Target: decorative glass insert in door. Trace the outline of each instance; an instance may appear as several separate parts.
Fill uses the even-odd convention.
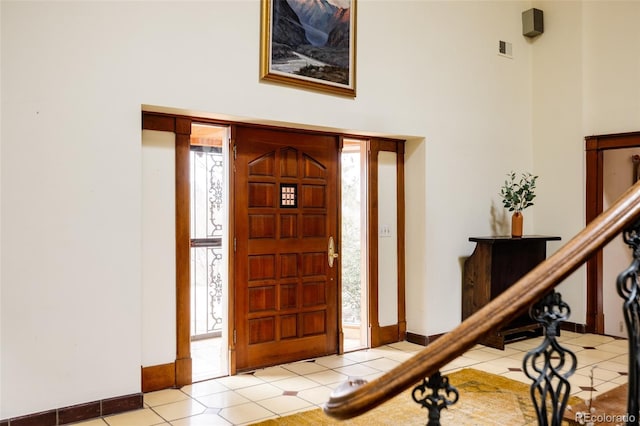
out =
[[[191,174],[191,290],[191,335],[193,339],[221,336],[224,315],[222,301],[223,303],[223,240],[226,236],[226,231],[223,226],[224,220],[224,159],[221,147],[211,146],[192,145],[190,154]]]

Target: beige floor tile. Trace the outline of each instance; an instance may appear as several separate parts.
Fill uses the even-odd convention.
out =
[[[380,358],[381,356],[379,353],[368,350],[362,350],[364,351],[353,352],[344,354],[344,357],[357,362],[362,362]]]
[[[382,359],[378,359],[362,363],[361,365],[372,368],[382,371],[388,371],[396,367],[401,364],[400,362],[392,359],[384,358],[380,358]]]
[[[108,424],[101,418],[97,419],[94,419],[80,422],[72,423],[73,426],[105,426]]]
[[[476,365],[472,368],[483,371],[498,375],[504,374],[510,371],[506,364],[494,363],[489,362],[485,362]]]
[[[353,365],[337,368],[334,370],[340,373],[346,375],[350,377],[362,377],[379,372],[380,370],[369,367],[362,364],[355,364]]]
[[[298,374],[288,369],[278,366],[254,371],[254,376],[259,378],[267,382],[271,382],[285,379],[297,376]]]
[[[582,334],[565,330],[561,330],[561,334],[558,339],[560,341],[573,339],[582,336]]]
[[[243,396],[236,391],[231,391],[231,390],[213,394],[200,396],[196,398],[198,402],[209,408],[215,408],[220,409],[242,404],[252,400]],[[242,389],[250,389],[254,387],[244,388]]]
[[[328,401],[331,393],[332,389],[326,386],[320,386],[318,387],[309,389],[298,392],[297,396],[312,403],[316,405],[322,405]]]
[[[321,365],[314,362],[303,361],[301,362],[286,364],[282,366],[285,369],[295,373],[299,375],[305,375],[321,371],[327,370],[327,367]]]
[[[596,349],[620,354],[624,354],[628,353],[628,340],[615,340],[611,342],[596,346]]]
[[[629,358],[627,354],[626,353],[624,354],[616,356],[618,357],[612,358],[611,357],[610,361],[621,364],[627,366],[628,366],[629,362]]]
[[[368,382],[374,381],[376,379],[384,375],[385,373],[386,372],[378,371],[380,372],[376,372],[360,377],[358,377]],[[340,383],[336,383],[335,385],[340,385]],[[333,386],[334,384],[330,385]]]
[[[238,405],[220,410],[219,415],[234,425],[245,424],[251,422],[256,422],[256,421],[275,417],[276,414],[254,402],[247,403]]]
[[[283,390],[277,387],[272,384],[264,384],[240,389],[236,390],[237,393],[243,396],[249,400],[256,401],[277,396],[282,394]]]
[[[338,355],[330,355],[332,356],[327,356],[316,359],[316,363],[330,369],[353,364],[357,362],[344,356]]]
[[[271,384],[285,391],[301,391],[307,389],[313,388],[318,386],[318,383],[305,377],[300,376],[278,381]]]
[[[591,366],[587,366],[582,368],[577,369],[575,373],[580,375],[589,377],[592,375],[599,380],[608,381],[618,378],[620,376],[619,373],[601,368]]]
[[[216,380],[208,380],[206,381],[192,384],[181,388],[182,392],[193,397],[212,394],[219,392],[228,391],[229,389]]]
[[[328,370],[306,375],[305,377],[316,382],[320,384],[325,385],[333,383],[340,383],[346,381],[348,378],[348,376],[340,373],[333,370]]]
[[[628,376],[626,375],[620,375],[620,376],[616,378],[611,380],[611,382],[616,384],[619,385],[623,384],[628,383]]]
[[[150,409],[142,409],[106,417],[103,419],[111,426],[149,426],[163,424],[167,422]]]
[[[381,359],[388,359],[400,362],[404,362],[414,357],[417,353],[418,352],[406,352],[398,350],[391,352],[385,354],[384,358],[378,358]],[[376,359],[372,360],[370,361],[376,361]]]
[[[183,419],[181,419],[171,422],[172,426],[222,426],[233,425],[231,423],[217,414],[211,413],[205,413],[198,415],[194,416]]]
[[[239,375],[223,377],[216,380],[223,385],[230,389],[237,389],[266,383],[264,381],[257,377],[251,374],[239,374]]]
[[[598,362],[597,364],[598,368],[604,369],[620,373],[624,373],[628,371],[628,365],[625,361],[625,363],[615,362],[611,360],[607,360],[607,361]]]
[[[478,350],[480,351],[495,355],[498,357],[504,357],[518,353],[522,353],[522,351],[511,347],[507,346],[503,349],[498,349],[486,346],[483,347]]]
[[[584,335],[580,335],[573,339],[569,339],[565,342],[567,343],[580,346],[597,346],[606,343],[612,342],[615,340],[613,337],[609,336],[590,334],[586,334]]]
[[[482,364],[478,364],[475,368],[481,368],[482,365],[487,364],[502,366],[508,370],[517,369],[522,369],[523,367],[524,353],[520,353],[520,357],[512,357],[514,358],[509,357],[488,361]]]
[[[608,352],[601,351],[597,350],[584,350],[576,353],[576,358],[577,356],[579,366],[585,366],[589,365],[596,364],[603,361],[612,360],[619,356],[619,354]]]
[[[532,383],[530,379],[523,373],[525,372],[519,372],[511,371],[501,375],[504,377],[512,379],[526,384],[529,385]]]
[[[393,343],[388,345],[388,346],[398,350],[409,352],[417,352],[425,348],[424,346],[416,344],[406,341],[400,341],[402,342]]]
[[[583,346],[573,345],[574,344],[560,342],[561,347],[568,351],[571,351],[577,354],[578,353],[585,350]]]
[[[612,382],[604,382],[596,386],[597,391],[601,393],[605,393],[619,386],[620,385]]]
[[[176,389],[166,389],[163,390],[147,393],[144,394],[144,402],[147,406],[152,407],[169,403],[181,401],[189,399],[189,395],[188,395],[181,391]]]
[[[449,372],[463,368],[468,367],[472,367],[480,363],[479,361],[466,357],[466,354],[463,356],[455,359],[449,363],[444,366],[441,370],[443,372]]]
[[[497,359],[504,357],[504,355],[494,353],[490,353],[483,350],[476,350],[465,353],[465,357],[481,362],[489,361]]]
[[[197,401],[189,398],[188,400],[171,403],[154,407],[153,410],[159,415],[165,419],[171,421],[195,415],[204,413],[206,409],[204,405]]]
[[[583,387],[593,387],[597,389],[599,385],[603,383],[603,381],[594,377],[593,379],[590,377],[579,375],[574,375],[568,378],[572,388]]]
[[[276,397],[263,400],[257,402],[258,404],[279,415],[311,407],[315,408],[315,405],[308,401],[295,396],[281,395]]]
[[[537,347],[542,343],[542,339],[538,338],[523,340],[507,344],[509,348],[515,349],[523,351],[528,351]]]

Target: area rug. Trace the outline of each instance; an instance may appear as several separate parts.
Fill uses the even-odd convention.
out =
[[[527,384],[492,374],[473,369],[464,369],[447,375],[450,383],[458,389],[460,397],[456,404],[441,412],[441,422],[443,426],[519,426],[533,426],[538,424]],[[321,409],[317,409],[256,423],[256,425],[265,426],[338,425],[345,424],[359,426],[390,425],[425,425],[428,420],[428,411],[413,401],[411,395],[412,388],[357,418],[341,421],[328,417]],[[579,398],[571,397],[569,404],[577,404],[581,402]]]

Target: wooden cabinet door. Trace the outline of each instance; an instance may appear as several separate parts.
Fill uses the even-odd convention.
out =
[[[328,256],[328,240],[337,238],[338,166],[338,137],[238,126],[235,132],[234,220],[235,226],[234,291],[236,370],[241,371],[335,353],[338,347],[338,261],[329,267]]]

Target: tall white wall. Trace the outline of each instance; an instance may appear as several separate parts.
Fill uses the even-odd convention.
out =
[[[637,48],[640,42],[640,28],[636,25],[640,16],[640,1],[607,2],[603,1],[567,2],[534,2],[534,6],[544,11],[545,32],[531,43],[533,50],[533,138],[535,173],[540,175],[540,195],[536,207],[536,232],[546,234],[561,235],[565,243],[585,226],[585,136],[597,134],[615,133],[639,130],[640,104],[640,52]],[[572,308],[572,321],[583,324],[586,320],[586,280],[584,266],[570,276],[560,288],[564,298]],[[554,243],[553,250],[563,243]]]
[[[0,419],[140,391],[140,365],[173,361],[166,346],[148,338],[146,325],[156,313],[147,308],[170,297],[143,291],[141,104],[154,105],[275,122],[310,125],[383,135],[410,135],[406,156],[407,206],[407,330],[429,335],[451,330],[460,320],[461,259],[473,252],[468,237],[491,235],[505,218],[497,194],[506,172],[530,170],[541,175],[538,204],[525,212],[525,232],[570,236],[583,225],[583,137],[586,131],[632,130],[638,116],[638,72],[619,71],[620,67],[591,68],[601,54],[637,70],[637,30],[628,26],[638,3],[617,2],[611,9],[598,3],[545,2],[546,32],[533,43],[521,36],[521,12],[531,7],[530,1],[357,1],[357,98],[351,99],[258,82],[260,0],[202,2],[1,2],[1,176],[1,382]],[[497,55],[498,40],[513,42],[513,60]],[[607,120],[596,128],[585,126],[583,112]],[[625,92],[610,101],[607,80],[624,79],[614,87]],[[611,52],[601,38],[624,43],[621,54]],[[580,306],[584,292],[578,288],[571,296]],[[574,305],[576,323],[585,317]],[[173,330],[167,330],[167,340],[175,339]]]
[[[176,349],[176,319],[175,204],[175,133],[169,132],[142,130],[142,297],[142,343],[141,366],[146,367],[169,363],[175,359]]]

